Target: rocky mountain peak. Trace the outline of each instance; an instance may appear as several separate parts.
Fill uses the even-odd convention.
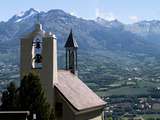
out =
[[[10,19],[9,18],[8,22],[19,22],[23,21],[23,20],[35,15],[39,13],[38,11],[32,8],[31,8],[25,12],[21,12],[15,15]]]

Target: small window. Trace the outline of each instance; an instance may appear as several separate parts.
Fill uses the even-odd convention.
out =
[[[59,102],[57,102],[55,106],[55,110],[56,116],[57,118],[61,118],[63,115],[63,104]]]

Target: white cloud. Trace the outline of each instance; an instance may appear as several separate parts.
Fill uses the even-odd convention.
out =
[[[139,21],[139,17],[137,16],[129,16],[129,19],[133,22],[138,22]]]
[[[96,17],[100,17],[107,20],[111,21],[116,19],[115,15],[111,12],[107,12],[101,9],[97,8],[96,11]]]

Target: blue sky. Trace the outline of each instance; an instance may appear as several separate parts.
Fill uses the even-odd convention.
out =
[[[112,20],[117,19],[124,23],[131,23],[136,22],[142,20],[150,20],[155,19],[160,20],[160,0],[1,0],[0,9],[0,21],[5,21],[15,14],[19,13],[22,11],[28,10],[29,8],[33,8],[37,9],[41,11],[47,11],[51,9],[61,9],[76,16],[88,19],[94,19],[99,16],[108,20]]]

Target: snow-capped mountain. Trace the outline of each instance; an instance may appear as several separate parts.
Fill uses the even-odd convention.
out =
[[[136,68],[139,63],[139,69],[143,68],[142,69],[142,73],[144,73],[147,77],[148,73],[153,74],[150,68],[155,62],[155,73],[158,72],[157,67],[159,62],[160,50],[160,21],[144,21],[129,25],[124,24],[116,20],[112,21],[108,21],[101,18],[97,18],[97,20],[88,20],[76,17],[69,14],[61,10],[51,10],[47,12],[39,12],[33,9],[28,10],[28,11],[15,15],[10,19],[6,22],[0,22],[0,54],[1,56],[0,63],[3,59],[7,65],[7,62],[19,64],[18,60],[19,54],[20,42],[20,38],[33,30],[34,26],[37,21],[37,14],[39,15],[39,19],[45,31],[51,31],[56,35],[58,44],[58,55],[59,61],[63,61],[64,64],[64,45],[67,38],[69,34],[71,28],[72,28],[74,36],[79,46],[79,53],[78,55],[81,69],[80,74],[84,71],[84,78],[89,76],[91,78],[97,81],[100,80],[105,80],[107,77],[109,81],[113,79],[116,80],[115,76],[125,76],[124,79],[126,79],[126,75],[122,73],[126,73],[126,68]],[[86,70],[86,65],[90,66],[90,69]],[[138,74],[131,74],[132,77]],[[91,71],[89,71],[94,69],[95,73]],[[102,69],[105,65],[106,69]],[[98,76],[102,76],[101,78],[97,77]],[[103,76],[109,74],[109,76]],[[148,72],[145,71],[148,70]]]
[[[110,28],[116,28],[120,29],[120,28],[130,32],[144,37],[145,36],[147,36],[152,34],[156,35],[160,35],[160,21],[158,20],[145,21],[141,21],[136,23],[130,24],[124,24],[118,21],[119,20],[108,21],[102,18],[98,17],[95,21],[104,26]]]
[[[15,15],[10,19],[7,21],[14,22],[19,22],[23,21],[28,18],[32,17],[38,14],[39,12],[32,8],[27,11],[25,12],[20,12],[20,13]]]
[[[160,34],[160,21],[156,20],[151,20],[153,21],[143,21],[136,23],[126,26],[126,30],[130,31],[131,32],[135,33],[142,36],[146,36],[150,34]]]
[[[123,24],[119,21],[117,19],[112,21],[108,21],[100,17],[97,17],[95,21],[104,26],[110,28],[118,28],[119,29],[124,27],[124,24]]]
[[[56,34],[56,35],[58,39],[58,44],[59,48],[63,48],[63,46],[70,30],[72,28],[76,37],[81,50],[90,50],[88,51],[97,50],[111,50],[112,52],[116,51],[136,53],[146,53],[144,54],[153,53],[156,48],[157,53],[159,50],[159,46],[156,45],[158,44],[153,43],[151,44],[139,35],[139,33],[142,33],[148,31],[148,28],[151,28],[157,32],[157,34],[160,33],[156,31],[160,30],[158,26],[159,22],[149,22],[141,23],[136,23],[132,25],[126,25],[122,23],[117,20],[111,21],[107,21],[101,18],[97,18],[97,20],[87,20],[73,16],[61,10],[51,10],[47,12],[38,12],[32,8],[27,11],[23,13],[14,16],[6,22],[0,22],[0,39],[1,45],[6,44],[12,48],[12,47],[20,45],[19,44],[20,38],[27,33],[33,30],[33,28],[37,20],[37,13],[39,16],[40,21],[43,25],[45,31],[51,31]]]

